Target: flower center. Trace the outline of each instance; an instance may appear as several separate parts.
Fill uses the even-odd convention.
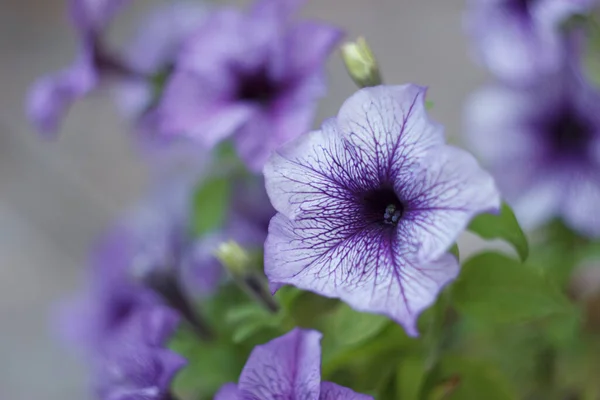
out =
[[[276,97],[279,91],[279,85],[269,77],[266,68],[261,68],[255,72],[242,77],[237,92],[237,96],[240,100],[252,102],[264,105],[268,104],[272,99]]]
[[[363,202],[366,216],[374,222],[384,225],[396,226],[401,219],[404,213],[404,206],[392,188],[381,188],[369,192],[363,196]]]
[[[108,325],[110,329],[116,328],[129,318],[136,306],[135,302],[130,296],[123,294],[116,294],[111,300],[112,302],[109,307],[110,311],[108,322]]]
[[[549,128],[553,147],[557,153],[569,156],[575,156],[579,157],[585,155],[590,141],[592,139],[593,131],[592,123],[571,110],[566,110],[557,116],[551,123]]]
[[[510,5],[508,6],[519,12],[525,13],[529,12],[531,7],[536,0],[510,0]]]

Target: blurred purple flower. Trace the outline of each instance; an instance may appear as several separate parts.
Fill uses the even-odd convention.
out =
[[[116,88],[116,99],[124,113],[136,122],[136,130],[141,137],[142,144],[158,148],[163,143],[156,135],[156,116],[154,110],[161,88],[174,66],[175,61],[181,50],[182,45],[191,33],[200,26],[207,14],[207,8],[202,2],[176,1],[164,5],[156,9],[143,24],[133,42],[124,52],[124,58],[128,65],[136,71],[140,72],[141,76],[122,81]]]
[[[262,179],[249,178],[235,185],[229,218],[223,228],[209,236],[198,239],[192,237],[189,224],[192,194],[202,174],[196,173],[159,182],[146,199],[101,238],[91,255],[91,267],[87,277],[88,285],[86,292],[63,305],[59,322],[64,338],[77,348],[93,366],[93,382],[101,399],[135,399],[142,398],[166,400],[168,384],[173,375],[183,364],[183,360],[164,348],[182,316],[196,329],[203,329],[193,306],[192,298],[206,296],[214,292],[223,277],[222,268],[213,254],[220,242],[233,239],[249,247],[262,247],[269,219],[274,213],[264,189]]]
[[[92,262],[88,277],[89,283],[88,291],[75,301],[68,302],[62,310],[61,328],[65,338],[81,351],[92,369],[92,386],[100,399],[146,399],[167,400],[168,387],[173,376],[186,362],[181,357],[166,349],[167,342],[179,324],[180,316],[177,311],[166,306],[160,295],[128,275],[130,257],[128,237],[117,231],[103,238],[92,255]],[[140,397],[143,393],[148,397]]]
[[[49,137],[54,137],[64,116],[72,104],[89,93],[99,84],[101,75],[106,74],[129,74],[128,70],[103,52],[100,42],[100,37],[114,15],[128,0],[70,0],[69,7],[72,23],[76,27],[79,41],[79,53],[74,64],[58,73],[39,78],[32,87],[29,93],[27,101],[27,113],[29,118],[39,131]]]
[[[409,335],[417,335],[416,321],[420,312],[431,304],[442,287],[455,278],[459,270],[458,261],[448,251],[474,215],[497,210],[500,204],[499,194],[490,175],[481,169],[473,157],[465,151],[445,144],[442,126],[430,120],[424,108],[425,89],[414,85],[388,86],[361,89],[344,103],[336,118],[326,121],[320,130],[304,135],[275,152],[265,166],[266,189],[278,213],[271,221],[265,247],[265,271],[274,291],[287,283],[327,296],[341,299],[357,310],[388,315],[403,326]]]
[[[321,382],[320,360],[321,356],[320,340],[322,335],[318,332],[313,330],[304,330],[296,328],[288,333],[263,345],[256,346],[250,355],[237,384],[225,384],[215,396],[215,400],[240,400],[253,399],[268,400],[285,399],[322,400],[372,400],[371,396],[358,394],[347,388],[342,387],[330,382]]]
[[[561,69],[567,57],[565,38],[559,25],[571,16],[587,12],[595,4],[597,0],[468,0],[466,16],[466,28],[472,38],[474,51],[478,59],[496,76],[506,82],[519,85],[530,85],[545,76],[555,73]]]
[[[173,377],[187,363],[184,358],[166,348],[167,342],[175,329],[179,320],[177,313],[165,307],[158,306],[151,309],[136,312],[114,336],[111,340],[106,342],[95,361],[94,387],[98,398],[105,400],[170,400],[170,388]]]
[[[254,170],[260,170],[271,151],[281,144],[307,131],[311,126],[317,99],[325,93],[324,72],[325,60],[341,37],[340,31],[325,24],[310,22],[292,23],[292,16],[303,0],[259,0],[246,15],[235,9],[225,9],[215,13],[190,39],[179,57],[174,74],[167,85],[159,110],[161,131],[169,136],[185,135],[194,138],[209,147],[232,135],[241,158]]]
[[[100,36],[113,18],[122,7],[132,0],[69,0],[69,10],[71,21],[78,31],[78,33],[82,38],[95,40]]]
[[[117,100],[125,114],[135,121],[137,131],[155,133],[156,117],[152,111],[164,81],[170,73],[181,45],[193,29],[197,28],[206,14],[205,6],[200,2],[172,2],[156,10],[143,25],[140,33],[130,47],[121,54],[116,53],[106,48],[103,41],[104,32],[110,21],[122,6],[130,0],[71,0],[69,4],[73,24],[76,28],[80,45],[80,49],[77,61],[71,66],[59,73],[40,78],[32,87],[28,100],[28,114],[30,119],[42,133],[53,136],[57,133],[61,122],[69,108],[74,102],[88,94],[109,78],[117,81]],[[140,142],[144,150],[155,150],[158,144],[165,145],[153,135],[145,135]]]
[[[474,94],[466,106],[466,130],[470,143],[474,149],[490,167],[505,198],[512,204],[521,223],[528,228],[534,228],[554,217],[562,217],[569,226],[580,233],[591,236],[600,236],[600,219],[596,208],[600,201],[600,116],[598,112],[599,96],[580,76],[569,71],[534,88],[520,90],[501,86],[487,87]]]

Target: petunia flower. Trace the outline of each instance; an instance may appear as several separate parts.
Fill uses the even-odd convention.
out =
[[[472,218],[479,213],[498,210],[500,198],[491,176],[481,168],[469,153],[445,144],[443,127],[429,119],[424,106],[425,88],[413,85],[383,86],[359,90],[343,104],[336,118],[328,119],[319,131],[313,131],[284,146],[273,154],[265,166],[266,187],[271,201],[278,213],[271,221],[265,247],[265,271],[274,292],[286,283],[329,297],[339,298],[357,310],[387,315],[402,325],[410,335],[417,335],[416,321],[420,312],[433,303],[441,288],[456,277],[459,271],[458,261],[448,251]]]
[[[184,135],[195,139],[209,148],[222,140],[232,136],[240,156],[251,169],[260,170],[269,154],[274,148],[308,130],[311,126],[317,99],[325,93],[324,62],[340,38],[340,31],[325,24],[310,21],[293,23],[292,16],[303,0],[259,0],[247,14],[235,9],[224,9],[216,12],[192,35],[177,61],[175,71],[168,83],[159,107],[161,131],[168,136]]]
[[[109,24],[118,11],[131,0],[70,0],[69,9],[79,42],[79,53],[74,64],[60,72],[40,78],[32,87],[27,101],[28,115],[39,131],[49,136],[56,135],[63,118],[72,104],[107,82],[116,83],[117,100],[123,112],[134,120],[137,131],[148,133],[140,140],[145,150],[155,150],[157,142],[155,135],[156,116],[151,112],[165,80],[170,73],[181,45],[191,31],[199,26],[206,13],[205,6],[198,2],[176,1],[159,8],[143,23],[139,34],[129,47],[120,52],[107,46],[104,37]]]
[[[39,78],[32,87],[29,93],[27,101],[27,113],[29,118],[40,132],[50,137],[55,136],[63,117],[74,102],[88,94],[99,84],[101,75],[106,74],[129,74],[125,67],[109,57],[104,53],[100,43],[100,37],[111,20],[117,12],[128,0],[70,0],[68,5],[72,24],[76,27],[79,44],[79,50],[77,58],[73,64],[60,72]]]
[[[472,39],[474,52],[477,58],[493,73],[505,82],[518,85],[531,85],[541,78],[559,72],[568,56],[563,29],[560,24],[573,15],[587,13],[597,0],[469,0],[467,4],[466,19],[466,28]]]
[[[321,382],[320,359],[321,355],[320,340],[322,336],[319,332],[311,330],[296,329],[263,345],[256,346],[250,355],[240,376],[238,384],[225,384],[215,396],[215,400],[246,400],[255,399],[265,400],[288,399],[319,400],[369,400],[373,397],[356,393],[349,389],[330,382]]]
[[[168,400],[168,391],[173,376],[186,363],[183,358],[167,349],[167,343],[181,321],[181,314],[173,308],[167,306],[160,294],[132,279],[127,273],[130,261],[127,237],[115,233],[107,236],[99,242],[92,255],[92,262],[88,277],[88,290],[74,301],[65,304],[61,312],[62,332],[69,344],[78,350],[91,368],[90,380],[94,391],[99,399],[137,400],[141,398],[157,400]]]
[[[179,317],[173,310],[158,306],[151,309],[136,312],[110,341],[107,341],[95,359],[95,371],[93,381],[95,392],[98,398],[104,400],[137,400],[141,399],[154,400],[171,400],[170,391],[171,382],[177,372],[186,364],[186,359],[166,348],[167,342],[177,325]]]
[[[467,104],[465,114],[466,133],[473,150],[488,164],[504,196],[513,207],[521,223],[527,228],[535,228],[555,217],[561,217],[568,226],[582,234],[596,237],[600,236],[600,218],[596,212],[600,199],[600,116],[597,111],[600,98],[593,88],[577,74],[569,71],[534,88],[522,90],[501,86],[489,86],[475,93]]]
[[[166,4],[158,8],[146,18],[131,44],[123,52],[124,61],[140,75],[121,80],[116,87],[116,100],[123,112],[135,122],[136,131],[140,136],[141,143],[151,150],[163,148],[165,144],[156,133],[157,114],[154,112],[164,84],[172,72],[177,57],[184,43],[192,32],[198,28],[207,16],[207,6],[200,1],[174,1]]]

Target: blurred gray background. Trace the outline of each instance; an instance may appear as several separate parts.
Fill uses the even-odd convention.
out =
[[[24,97],[30,83],[39,75],[61,68],[71,62],[75,47],[74,37],[65,15],[65,0],[1,0],[0,9],[0,400],[86,400],[84,371],[55,341],[50,334],[48,311],[55,301],[76,288],[90,242],[121,210],[133,201],[144,186],[147,173],[143,163],[136,158],[125,132],[126,128],[107,93],[100,93],[80,103],[70,112],[59,140],[52,142],[41,140],[27,123],[23,110]],[[461,124],[462,103],[469,92],[484,80],[484,72],[470,61],[461,26],[463,1],[459,0],[309,0],[304,15],[334,22],[346,29],[350,38],[365,34],[379,59],[387,83],[413,82],[430,86],[429,98],[435,102],[433,115],[447,127],[448,134],[457,138]],[[341,103],[355,89],[337,55],[329,62],[330,94],[323,102],[316,125],[325,117],[335,114]],[[137,0],[117,21],[114,34],[117,40],[128,36],[141,15],[162,0]]]

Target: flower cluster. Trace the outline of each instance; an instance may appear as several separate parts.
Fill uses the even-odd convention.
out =
[[[554,315],[574,311],[562,292],[535,268],[497,253],[478,254],[462,265],[456,241],[468,230],[486,239],[503,239],[514,247],[523,261],[528,255],[528,242],[504,196],[528,227],[559,215],[572,228],[588,236],[600,236],[600,219],[594,209],[600,200],[600,116],[595,109],[600,96],[582,72],[581,52],[590,0],[468,0],[467,21],[478,58],[498,77],[498,83],[476,94],[467,107],[467,134],[492,171],[486,172],[469,152],[447,143],[443,126],[431,118],[425,86],[384,84],[375,56],[364,39],[343,45],[341,54],[352,80],[360,86],[320,128],[311,130],[318,101],[326,92],[325,61],[339,44],[342,32],[327,23],[295,19],[303,0],[258,0],[247,9],[171,2],[148,19],[133,44],[118,51],[106,44],[108,25],[128,0],[69,0],[72,21],[81,44],[77,61],[65,71],[42,79],[32,87],[28,111],[33,123],[45,134],[55,134],[69,105],[103,85],[110,84],[144,151],[152,182],[148,195],[103,235],[92,252],[85,291],[60,309],[61,334],[79,349],[90,366],[94,394],[101,400],[274,400],[279,399],[358,400],[398,398],[489,398],[472,388],[491,388],[503,398],[508,389],[495,387],[497,374],[456,355],[484,348],[469,334],[479,322],[539,320],[538,331]],[[562,330],[538,342],[545,344],[563,334]],[[528,398],[548,398],[543,394],[526,392]]]
[[[600,237],[600,221],[594,210],[600,199],[600,124],[597,109],[600,91],[590,83],[582,70],[586,27],[577,26],[578,21],[568,24],[568,19],[585,14],[594,5],[594,1],[554,0],[526,1],[499,0],[495,1],[471,1],[468,16],[474,35],[475,47],[490,70],[498,77],[498,82],[475,93],[467,104],[465,120],[467,136],[470,144],[491,168],[503,194],[513,206],[521,222],[528,228],[538,227],[556,217],[562,218],[567,225],[585,236]]]

